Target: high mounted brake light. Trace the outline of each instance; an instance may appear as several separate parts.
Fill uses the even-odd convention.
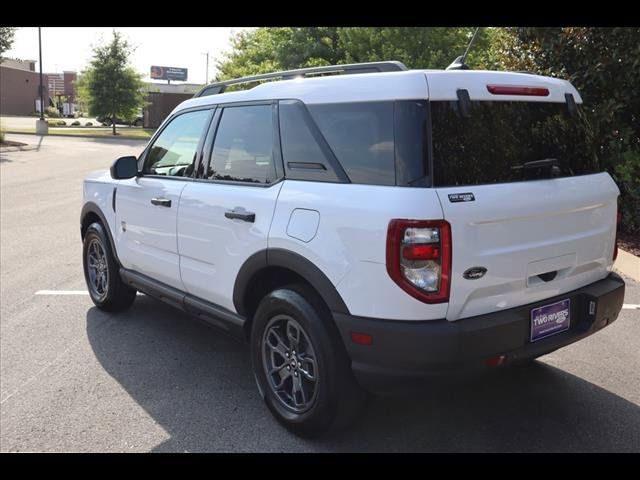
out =
[[[410,220],[394,219],[389,224],[387,237],[386,256],[387,271],[392,279],[406,292],[424,303],[443,303],[449,301],[451,262],[451,226],[446,220]]]
[[[525,86],[513,85],[504,85],[488,84],[487,89],[491,94],[498,95],[511,95],[534,96],[549,96],[549,89],[542,87]]]

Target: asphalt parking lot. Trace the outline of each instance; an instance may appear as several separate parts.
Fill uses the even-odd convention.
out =
[[[256,392],[247,347],[161,303],[140,294],[131,310],[117,316],[96,310],[87,295],[35,295],[41,290],[84,290],[79,225],[82,177],[91,170],[108,167],[115,157],[141,152],[143,141],[10,135],[6,138],[35,145],[33,150],[0,153],[1,296],[0,323],[0,451],[84,452],[89,451],[193,452],[197,451],[326,452],[381,451],[404,452],[541,452],[621,452],[640,451],[640,309],[626,308],[614,324],[591,337],[546,356],[528,367],[498,371],[463,383],[426,389],[424,393],[375,399],[360,422],[345,434],[320,440],[302,440],[288,433],[274,420]],[[640,304],[640,284],[627,277],[626,305]]]

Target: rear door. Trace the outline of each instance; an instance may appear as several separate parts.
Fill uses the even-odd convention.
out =
[[[201,151],[204,136],[213,110],[205,109],[181,113],[168,122],[142,155],[142,174],[137,177],[118,183],[116,198],[116,239],[118,255],[123,266],[179,289],[183,289],[179,271],[176,231],[177,213],[181,194],[185,186],[193,180],[193,170],[197,154]]]
[[[181,275],[186,291],[200,298],[234,311],[233,298],[233,287],[240,268],[251,255],[267,248],[268,235],[283,177],[277,126],[277,107],[272,101],[219,108],[208,137],[202,171],[197,179],[183,190],[178,217],[178,242]]]
[[[514,307],[571,291],[605,277],[612,262],[615,235],[618,188],[607,173],[598,173],[597,151],[587,136],[586,120],[579,111],[571,115],[565,103],[498,101],[473,101],[468,115],[462,115],[457,102],[431,101],[434,183],[447,221],[451,224],[453,250],[450,300],[447,318],[453,320]]]

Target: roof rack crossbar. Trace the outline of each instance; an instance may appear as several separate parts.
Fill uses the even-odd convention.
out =
[[[401,62],[397,61],[387,61],[383,62],[374,62],[351,64],[323,66],[291,70],[243,77],[230,80],[212,83],[206,86],[193,97],[199,97],[223,93],[227,86],[239,84],[243,84],[278,78],[284,80],[291,79],[297,77],[305,77],[311,75],[325,73],[353,74],[360,73],[384,72],[395,71],[404,71],[409,69]]]

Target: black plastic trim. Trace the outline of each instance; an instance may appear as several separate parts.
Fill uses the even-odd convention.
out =
[[[176,308],[192,315],[228,333],[238,339],[244,340],[243,326],[246,319],[220,306],[201,299],[134,271],[121,267],[119,271],[121,277],[125,283],[148,295],[158,299]]]
[[[290,169],[298,169],[319,170],[326,170],[325,165],[321,163],[311,162],[287,162],[287,167]]]
[[[442,319],[419,321],[385,320],[334,313],[334,319],[352,361],[352,367],[356,376],[362,385],[375,391],[385,384],[456,373],[465,373],[485,369],[485,360],[496,355],[506,355],[506,364],[540,356],[575,342],[596,332],[615,321],[622,307],[625,287],[624,282],[617,274],[611,273],[608,277],[576,290],[529,304],[496,312],[453,321]],[[535,342],[530,341],[530,313],[532,308],[547,305],[567,298],[571,299],[571,324],[568,330]],[[350,337],[352,331],[371,335],[373,339],[371,346],[355,344]],[[590,313],[589,303],[595,301],[596,309]]]
[[[257,274],[263,269],[269,267],[280,267],[285,268],[299,275],[309,282],[313,288],[317,291],[332,312],[349,314],[349,310],[331,280],[316,266],[310,261],[298,254],[288,250],[275,248],[257,252],[248,258],[239,271],[234,286],[233,301],[237,312],[241,315],[245,316],[244,303],[245,295],[252,279]]]
[[[115,259],[118,266],[120,266],[120,262],[118,258],[114,240],[108,223],[103,213],[100,208],[96,203],[92,202],[86,202],[82,208],[80,216],[80,221],[81,235],[82,237],[82,224],[87,214],[92,213],[98,216],[106,231],[110,242],[111,248],[112,253]]]

